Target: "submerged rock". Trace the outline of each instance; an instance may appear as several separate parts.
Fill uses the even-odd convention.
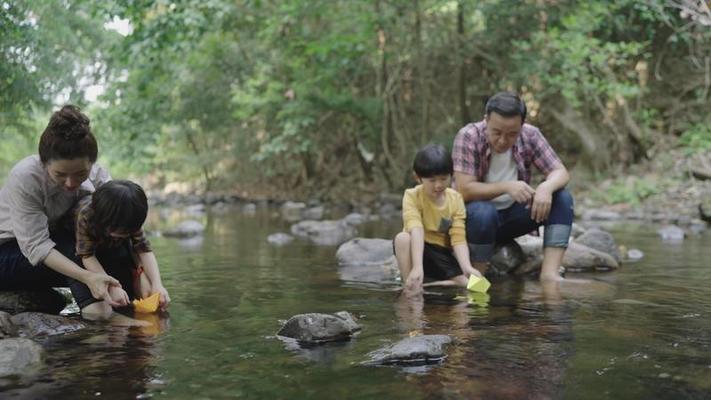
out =
[[[422,335],[420,336],[408,337],[396,343],[374,351],[368,354],[368,359],[361,364],[366,365],[405,365],[409,366],[418,365],[434,364],[442,362],[446,358],[445,347],[452,342],[452,338],[447,335]]]
[[[12,338],[0,340],[0,377],[22,375],[26,375],[36,370],[42,365],[44,357],[44,350],[41,345],[29,339],[23,338]]]
[[[86,325],[81,321],[68,317],[51,315],[42,313],[32,312],[25,312],[13,316],[11,320],[19,329],[22,335],[33,337],[40,336],[51,336],[69,333],[86,328]]]
[[[340,341],[349,340],[353,334],[361,329],[351,314],[345,311],[341,311],[334,314],[327,314],[315,313],[299,314],[290,318],[279,331],[276,335],[295,339],[301,343],[311,344],[315,344],[334,341]]]
[[[293,236],[286,233],[280,232],[272,234],[270,234],[267,238],[267,242],[273,245],[282,246],[280,245],[285,245],[289,243],[294,240]]]
[[[200,235],[204,232],[205,228],[203,224],[197,221],[193,220],[187,220],[182,222],[175,228],[164,232],[163,235],[167,237],[182,238],[189,238],[194,237]]]
[[[608,232],[598,229],[590,229],[575,239],[576,243],[582,244],[594,249],[610,255],[619,263],[621,260],[621,256],[617,245],[612,235]]]
[[[685,234],[684,230],[677,226],[671,225],[667,225],[657,230],[657,233],[661,236],[662,240],[672,242],[679,242],[684,240]]]
[[[28,290],[0,291],[0,310],[14,314],[29,311],[43,312],[53,314],[57,314],[68,304],[64,296],[51,288],[45,288],[47,289]]]
[[[342,220],[330,220],[320,221],[306,220],[297,223],[291,226],[291,232],[293,235],[309,239],[313,243],[318,245],[331,246],[339,245],[354,237],[356,233],[356,229]]]
[[[627,253],[627,259],[633,261],[637,261],[643,258],[644,254],[641,250],[637,249],[629,249]]]

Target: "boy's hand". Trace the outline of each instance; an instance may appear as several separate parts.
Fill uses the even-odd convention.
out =
[[[412,292],[418,292],[422,290],[423,276],[423,270],[417,270],[413,269],[410,273],[405,283],[405,291]]]
[[[471,267],[473,266],[467,266],[469,267],[465,267],[463,271],[464,275],[468,278],[472,275],[482,278],[483,276],[480,271],[475,268]]]
[[[168,291],[162,285],[158,285],[153,288],[152,293],[160,293],[160,298],[159,302],[161,310],[162,309],[166,309],[168,306],[171,300]]]
[[[129,298],[126,292],[121,287],[117,286],[109,286],[109,296],[114,305],[121,306],[125,306],[129,304]]]

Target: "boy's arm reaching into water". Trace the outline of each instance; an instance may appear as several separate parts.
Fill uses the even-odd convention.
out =
[[[413,227],[410,231],[410,247],[412,264],[410,272],[405,283],[405,290],[412,292],[413,291],[421,291],[422,287],[424,274],[423,267],[424,239],[424,229],[421,227]]]
[[[153,293],[160,293],[160,302],[161,308],[166,308],[170,302],[170,297],[162,282],[156,257],[152,251],[148,252],[143,252],[139,253],[139,258],[145,273],[151,285],[150,292]]]

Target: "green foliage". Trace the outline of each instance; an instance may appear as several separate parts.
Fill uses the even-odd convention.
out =
[[[637,206],[645,199],[660,192],[663,188],[661,184],[655,180],[633,177],[625,179],[620,179],[613,181],[605,191],[603,195],[603,200],[608,203],[613,204],[625,203],[633,206]]]
[[[575,126],[588,126],[595,148],[587,158],[609,157],[612,163],[629,164],[656,143],[666,143],[661,136],[693,125],[679,140],[689,148],[708,149],[707,129],[697,120],[708,99],[704,71],[695,64],[711,51],[711,35],[682,18],[662,0],[599,0],[587,2],[509,2],[498,0],[371,0],[365,1],[329,0],[259,1],[252,0],[114,1],[69,0],[60,2],[0,0],[0,125],[3,137],[0,146],[0,168],[8,169],[19,153],[32,151],[42,126],[58,97],[82,104],[87,76],[106,84],[103,96],[87,108],[100,143],[100,152],[115,176],[141,175],[158,184],[186,181],[202,188],[228,188],[255,183],[315,196],[343,189],[369,191],[401,188],[415,150],[430,140],[448,144],[462,124],[479,119],[483,98],[505,88],[523,93],[532,109],[531,122],[539,124],[556,148],[569,150],[568,159],[584,159]],[[609,195],[614,201],[643,198],[649,191],[642,182],[629,189],[617,188]],[[133,31],[126,38],[104,28],[104,21],[127,19]]]
[[[693,126],[682,134],[679,139],[679,143],[685,148],[685,152],[688,154],[698,153],[711,151],[711,127],[707,124],[698,124]]]

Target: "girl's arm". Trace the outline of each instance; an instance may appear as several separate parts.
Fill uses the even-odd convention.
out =
[[[143,252],[139,253],[140,262],[143,267],[145,273],[151,284],[151,293],[160,293],[160,303],[162,307],[166,307],[170,302],[170,297],[167,291],[163,286],[158,266],[157,260],[153,252]]]

